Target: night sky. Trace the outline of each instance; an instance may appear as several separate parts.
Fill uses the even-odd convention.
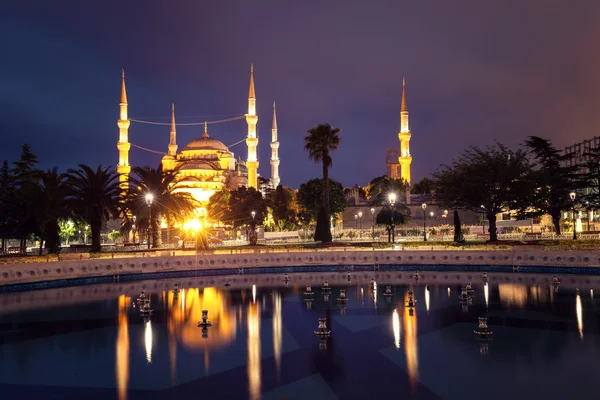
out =
[[[126,73],[130,118],[169,122],[171,101],[175,103],[178,122],[215,120],[246,113],[250,63],[255,64],[259,143],[260,175],[270,178],[270,133],[273,101],[277,101],[282,184],[294,187],[321,174],[319,166],[312,163],[302,149],[306,129],[323,122],[342,128],[340,151],[333,155],[334,164],[331,176],[346,185],[363,184],[385,172],[385,148],[398,146],[399,115],[402,75],[406,76],[410,116],[413,181],[426,176],[470,144],[485,145],[497,140],[514,147],[530,134],[552,139],[560,147],[598,135],[600,124],[600,55],[597,44],[600,37],[600,2],[596,0],[524,0],[504,1],[380,0],[226,1],[9,0],[0,13],[0,127],[2,134],[0,159],[16,160],[23,142],[29,142],[44,168],[56,165],[63,170],[79,163],[117,165],[116,140],[121,67]],[[166,152],[169,127],[132,124],[129,133],[131,143]],[[246,121],[209,126],[209,134],[228,145],[246,137]],[[158,165],[160,157],[132,148],[130,155],[131,165]],[[186,143],[202,134],[202,127],[178,127],[180,151]],[[245,160],[246,148],[243,143],[230,149]]]

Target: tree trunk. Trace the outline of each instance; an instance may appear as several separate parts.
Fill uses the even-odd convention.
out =
[[[561,217],[560,213],[559,213],[555,215],[551,215],[556,235],[560,235],[561,233],[561,228],[560,223]]]
[[[496,214],[492,213],[487,213],[487,215],[489,223],[489,227],[488,232],[489,230],[490,237],[489,242],[494,242],[498,241],[497,235],[496,224]]]
[[[91,252],[101,252],[101,237],[102,219],[100,216],[96,216],[90,221],[91,235],[92,242],[91,247]]]
[[[329,188],[328,171],[329,166],[324,163],[326,162],[323,162],[323,196],[322,194],[323,202],[323,207],[327,216],[328,218],[330,214]]]
[[[43,254],[43,247],[44,241],[42,237],[40,237],[39,255],[40,256],[44,255]]]
[[[454,221],[454,240],[456,243],[460,243],[464,242],[464,238],[462,234],[462,227],[458,211],[454,209],[454,215],[453,213]]]
[[[26,237],[22,237],[20,240],[20,252],[22,255],[26,255],[27,250],[26,245]]]
[[[152,215],[151,226],[152,248],[156,248],[160,247],[160,225],[158,221],[159,217],[158,213],[153,212]]]

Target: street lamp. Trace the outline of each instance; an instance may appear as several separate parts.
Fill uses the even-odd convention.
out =
[[[372,239],[373,241],[375,237],[374,232],[375,216],[374,218],[375,210],[376,209],[372,208],[370,209],[372,216]]]
[[[426,211],[427,205],[428,204],[424,203],[422,205],[424,219],[423,226],[424,232],[423,230],[423,235],[424,241],[427,241],[426,228]]]
[[[135,245],[136,241],[136,221],[137,217],[135,216],[133,216],[133,222],[132,226],[133,236],[133,242]]]
[[[359,224],[359,239],[362,235],[362,215],[363,215],[362,211],[360,211],[358,212]]]
[[[358,230],[358,215],[356,214],[354,215],[355,221],[355,229]]]
[[[573,240],[577,240],[576,224],[575,211],[575,204],[576,194],[575,192],[571,192],[570,194],[570,198],[572,202],[573,223]]]
[[[147,234],[148,240],[148,248],[149,250],[151,246],[150,242],[151,240],[151,236],[152,222],[152,215],[151,208],[153,201],[153,194],[149,193],[145,195],[145,200],[148,207],[148,217],[149,221],[148,228],[148,236]]]
[[[392,232],[391,233],[392,243],[395,243],[395,224],[394,220],[395,212],[395,208],[396,194],[394,193],[390,193],[388,197],[390,203],[391,211]]]
[[[590,214],[589,201],[586,201],[586,205],[587,223],[587,230],[589,233],[590,229]]]
[[[251,224],[250,223],[251,231],[248,233],[251,235],[251,239],[250,237],[248,238],[251,245],[256,245],[255,237],[256,223],[255,219],[256,213],[255,211],[251,211],[251,215],[252,219]]]
[[[89,226],[86,225],[84,228],[85,229],[84,238],[84,245],[87,245],[87,233]]]

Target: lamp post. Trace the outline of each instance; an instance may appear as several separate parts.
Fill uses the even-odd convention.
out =
[[[362,211],[360,211],[358,212],[359,224],[359,238],[363,237],[362,236],[362,215],[363,215]]]
[[[590,230],[590,203],[591,202],[587,201],[585,203],[585,211],[586,217],[588,221],[588,233]]]
[[[374,232],[375,216],[374,218],[375,210],[376,209],[372,208],[370,209],[372,216],[372,239],[373,241],[375,237]]]
[[[148,243],[147,244],[149,250],[151,246],[151,238],[152,220],[152,213],[151,208],[153,201],[153,194],[149,193],[145,195],[145,200],[148,207],[148,221],[149,219],[148,227],[148,236],[147,234],[148,239]]]
[[[575,204],[576,194],[575,192],[571,192],[570,194],[570,198],[572,202],[573,225],[573,240],[577,240],[576,224],[575,209]]]
[[[424,219],[423,226],[424,232],[423,230],[423,235],[424,241],[427,241],[426,230],[426,211],[427,205],[428,204],[424,203],[422,205]]]
[[[250,241],[249,239],[251,245],[256,245],[255,234],[256,227],[256,223],[255,219],[256,213],[255,211],[251,211],[251,215],[252,219],[251,224],[251,229],[250,234],[251,238],[249,237]]]
[[[90,227],[86,225],[84,228],[84,245],[87,245],[87,232],[89,228]]]
[[[444,218],[444,225],[448,225],[447,221],[448,211],[449,210],[444,210],[442,217]],[[444,240],[444,232],[442,235],[442,240]],[[444,230],[446,229],[445,227]]]
[[[133,216],[133,222],[132,226],[133,236],[133,242],[135,245],[136,241],[136,221],[137,217],[135,216]]]
[[[392,222],[391,235],[392,243],[395,243],[395,224],[394,220],[395,212],[395,208],[396,194],[394,193],[390,193],[388,197],[389,199],[391,211],[391,224]]]

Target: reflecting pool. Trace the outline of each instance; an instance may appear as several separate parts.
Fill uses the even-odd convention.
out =
[[[227,399],[380,399],[384,396],[421,399],[507,399],[535,398],[554,399],[577,398],[600,393],[600,371],[596,366],[600,357],[600,304],[594,294],[600,277],[575,275],[553,277],[540,274],[488,274],[487,278],[472,272],[439,273],[422,271],[416,277],[413,272],[342,272],[265,275],[241,275],[152,280],[0,294],[0,392],[3,398],[118,399],[179,399],[188,398]],[[475,335],[479,317],[486,317],[493,334],[486,338]],[[330,337],[315,335],[320,318],[325,318]],[[210,326],[198,327],[205,310]]]

